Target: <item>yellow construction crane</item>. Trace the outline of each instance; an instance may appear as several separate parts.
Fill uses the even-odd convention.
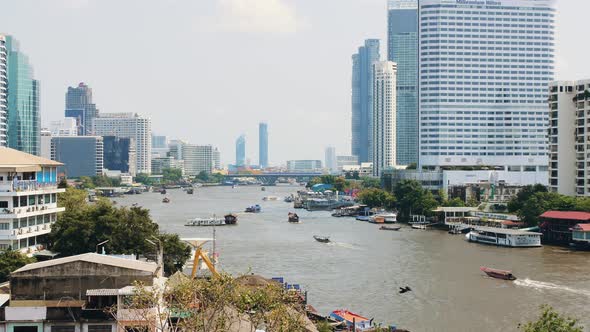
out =
[[[215,264],[213,264],[206,251],[203,250],[203,245],[210,241],[212,241],[215,239],[203,238],[183,238],[182,240],[190,245],[195,249],[195,253],[194,257],[192,270],[191,275],[192,279],[196,277],[201,259],[206,265],[209,270],[215,278],[221,276],[216,270]]]

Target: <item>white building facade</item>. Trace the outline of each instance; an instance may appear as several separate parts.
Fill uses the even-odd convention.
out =
[[[287,161],[287,170],[290,172],[310,172],[321,171],[322,169],[322,162],[319,160],[289,160],[291,161]]]
[[[130,113],[101,113],[100,117],[93,119],[93,131],[96,136],[112,136],[132,138],[135,142],[136,148],[136,173],[151,174],[151,154],[152,136],[151,119],[138,114]]]
[[[549,86],[549,187],[551,191],[570,196],[590,196],[590,147],[590,134],[588,126],[590,122],[590,80],[582,80],[580,81],[568,81],[552,82]]]
[[[548,113],[547,108],[547,84],[554,78],[554,58],[555,0],[499,0],[495,1],[465,0],[421,0],[419,7],[419,66],[420,166],[430,169],[448,166],[498,166],[513,172],[533,169],[541,174],[547,172],[548,159],[547,138]]]
[[[75,118],[69,118],[67,117],[61,120],[51,121],[49,129],[52,136],[78,136],[78,128],[77,123]]]
[[[29,255],[44,248],[44,237],[51,232],[51,226],[57,219],[57,214],[66,210],[57,206],[57,194],[66,190],[58,189],[57,168],[61,163],[28,154],[4,147],[0,147],[0,204],[0,251],[10,248]]]
[[[335,147],[327,147],[325,150],[325,167],[330,173],[334,173],[338,171],[338,166],[336,156],[336,151]]]
[[[46,129],[42,129],[40,133],[40,156],[47,159],[51,159],[51,150],[52,152],[51,145],[52,136],[51,131],[50,131]]]
[[[394,62],[386,61],[381,61],[373,64],[373,148],[372,159],[373,157],[373,176],[380,176],[383,170],[395,166],[396,160],[396,94],[397,66]]]
[[[204,171],[211,174],[216,167],[219,154],[217,149],[210,145],[202,145],[182,144],[182,160],[184,160],[184,170],[186,175],[191,176],[195,176]]]
[[[6,44],[6,40],[4,36],[0,34],[0,146],[7,146],[8,114],[8,69]]]

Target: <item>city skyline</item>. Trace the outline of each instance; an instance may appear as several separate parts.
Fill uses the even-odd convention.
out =
[[[274,133],[269,163],[281,164],[288,159],[322,158],[322,146],[333,145],[345,155],[350,148],[350,111],[349,84],[351,76],[349,56],[364,39],[377,37],[384,46],[387,40],[386,0],[347,1],[337,2],[342,13],[337,18],[330,14],[333,6],[328,2],[320,4],[308,0],[296,1],[274,1],[256,0],[252,2],[276,10],[261,14],[244,13],[244,15],[284,15],[287,20],[238,20],[231,24],[231,2],[189,3],[174,1],[163,3],[145,2],[134,28],[128,26],[129,14],[137,8],[131,3],[121,4],[110,25],[105,28],[97,17],[110,11],[115,2],[87,0],[58,0],[51,4],[41,1],[3,3],[4,8],[13,14],[5,18],[2,31],[14,35],[23,43],[35,69],[36,78],[41,82],[41,113],[43,126],[63,115],[63,91],[74,82],[85,81],[94,88],[96,101],[105,112],[136,111],[152,118],[158,131],[171,137],[178,136],[199,144],[212,144],[220,147],[224,163],[232,161],[233,139],[225,135],[226,130],[244,132],[251,137],[257,135],[257,119],[266,119],[273,124]],[[590,68],[584,68],[585,45],[575,43],[575,22],[582,20],[583,14],[590,4],[561,1],[557,16],[558,35],[556,61],[556,79],[580,79],[590,76]],[[149,77],[144,69],[157,61],[158,55],[147,52],[152,40],[148,36],[158,36],[167,42],[168,49],[184,49],[164,77]],[[217,76],[220,67],[232,70],[242,91],[229,90],[235,98],[225,98],[213,90],[223,82]],[[313,137],[301,137],[302,143],[287,151],[277,148],[289,142],[297,128],[307,127],[316,133]],[[195,36],[194,44],[206,43],[223,50],[213,57],[187,44]],[[164,27],[153,27],[148,23],[159,17],[164,10],[171,13],[162,19],[173,23]],[[297,49],[312,49],[325,46],[323,54],[312,56],[302,55]],[[237,45],[252,51],[237,59],[229,51]],[[270,99],[260,102],[256,91],[269,89]],[[308,81],[313,72],[326,72],[325,80]],[[108,49],[97,47],[101,42],[126,51],[115,54]],[[293,100],[280,113],[275,110],[281,100]],[[297,69],[283,76],[285,60]],[[177,88],[191,83],[197,77],[197,90]],[[78,43],[70,43],[69,38],[55,39],[54,35],[66,35],[76,39]],[[251,85],[243,80],[263,72]],[[169,117],[169,107],[180,111],[177,117]],[[167,95],[175,95],[176,101],[169,105]],[[174,87],[165,85],[164,81],[179,81]],[[324,45],[327,36],[334,37],[329,46]],[[224,127],[224,131],[214,130],[211,124]],[[177,122],[195,125],[178,128]],[[218,32],[220,38],[211,38],[211,32]],[[188,97],[195,91],[200,91],[197,98]],[[257,161],[258,157],[253,150],[250,158]],[[292,91],[307,98],[294,98]],[[210,17],[222,18],[216,25]],[[336,26],[343,30],[336,34],[332,31]],[[231,67],[215,66],[232,62]],[[230,116],[236,118],[235,123],[226,120]],[[86,29],[70,29],[74,26],[84,26]],[[147,99],[143,95],[162,96]],[[358,18],[360,10],[366,14]],[[205,116],[207,121],[196,121]]]

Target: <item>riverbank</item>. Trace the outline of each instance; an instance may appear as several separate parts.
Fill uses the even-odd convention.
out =
[[[236,275],[250,271],[264,276],[283,276],[287,279],[299,283],[309,291],[309,300],[320,313],[326,315],[333,310],[342,308],[414,331],[429,331],[514,330],[517,323],[536,318],[540,303],[549,303],[559,310],[580,318],[583,325],[590,326],[590,318],[584,316],[590,296],[588,255],[550,246],[532,249],[508,249],[470,243],[441,231],[415,231],[405,226],[400,232],[379,231],[378,226],[345,218],[332,218],[329,212],[311,212],[296,210],[303,223],[294,225],[287,222],[287,213],[292,210],[292,205],[281,201],[263,202],[262,197],[270,195],[284,197],[299,190],[300,186],[275,186],[262,193],[259,187],[224,187],[198,188],[192,196],[180,190],[170,190],[168,195],[173,201],[169,204],[161,204],[161,194],[152,193],[115,199],[122,205],[137,203],[151,210],[151,214],[164,231],[177,233],[184,237],[211,237],[213,230],[183,226],[187,219],[242,211],[247,205],[262,204],[263,212],[259,214],[239,214],[239,226],[217,228],[217,250],[220,254],[221,269]],[[520,279],[512,284],[487,278],[478,270],[481,265],[512,270]],[[330,236],[334,243],[326,245],[314,241],[313,235]],[[398,294],[398,287],[409,285],[413,291],[406,294]]]

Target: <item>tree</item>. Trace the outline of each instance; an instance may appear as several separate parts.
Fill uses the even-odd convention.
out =
[[[368,177],[363,177],[359,180],[361,180],[361,185],[363,189],[375,188],[380,189],[381,189],[381,183],[380,179],[376,178]]]
[[[94,183],[90,177],[86,176],[82,176],[83,177],[80,177],[81,186],[80,184],[81,189],[94,189],[95,187]]]
[[[384,190],[373,188],[369,188],[371,189],[366,189],[359,192],[357,197],[362,203],[372,208],[378,207],[383,208],[393,208],[395,205],[395,197],[390,193]]]
[[[459,198],[455,198],[448,200],[444,200],[442,204],[443,207],[464,207],[466,206],[464,202]]]
[[[554,310],[551,306],[543,305],[541,308],[541,314],[537,321],[527,323],[523,325],[519,325],[519,328],[525,332],[582,332],[583,328],[578,325],[578,321],[570,317],[563,316]]]
[[[162,174],[163,172],[163,181],[166,182],[173,183],[177,183],[181,181],[183,177],[182,175],[182,171],[181,169],[173,168],[165,168],[167,169],[163,169]]]
[[[196,177],[196,179],[201,180],[199,181],[205,182],[209,181],[209,174],[205,171],[201,171]]]
[[[145,185],[153,185],[154,183],[154,181],[150,178],[148,174],[140,173],[141,174],[137,174],[134,180],[135,180],[135,182],[141,183]]]
[[[413,180],[404,180],[399,182],[394,186],[393,191],[394,195],[397,199],[397,205],[400,216],[402,220],[410,220],[411,215],[431,215],[433,210],[438,206],[438,203],[431,192],[422,188],[421,184],[417,181]]]
[[[66,178],[64,177],[63,177],[58,184],[58,188],[61,189],[65,189],[69,188],[69,186]]]
[[[20,252],[9,249],[4,251],[0,252],[0,282],[4,282],[8,280],[10,273],[28,264],[33,263],[36,261],[34,258],[30,258]]]
[[[51,249],[65,256],[94,252],[98,243],[108,240],[109,242],[105,244],[105,250],[119,254],[131,254],[155,257],[155,249],[145,240],[156,237],[162,241],[164,253],[164,269],[166,273],[171,274],[182,268],[183,264],[190,258],[190,247],[181,241],[178,236],[160,234],[158,225],[152,221],[148,210],[140,207],[115,207],[108,199],[102,199],[91,205],[85,202],[85,191],[69,189],[60,196],[60,205],[65,206],[67,210],[58,216],[58,220],[52,227],[49,239]]]
[[[508,210],[511,212],[515,212],[519,211],[522,207],[525,201],[526,201],[532,196],[537,193],[542,193],[548,191],[546,187],[540,184],[533,185],[525,186],[508,204]]]

